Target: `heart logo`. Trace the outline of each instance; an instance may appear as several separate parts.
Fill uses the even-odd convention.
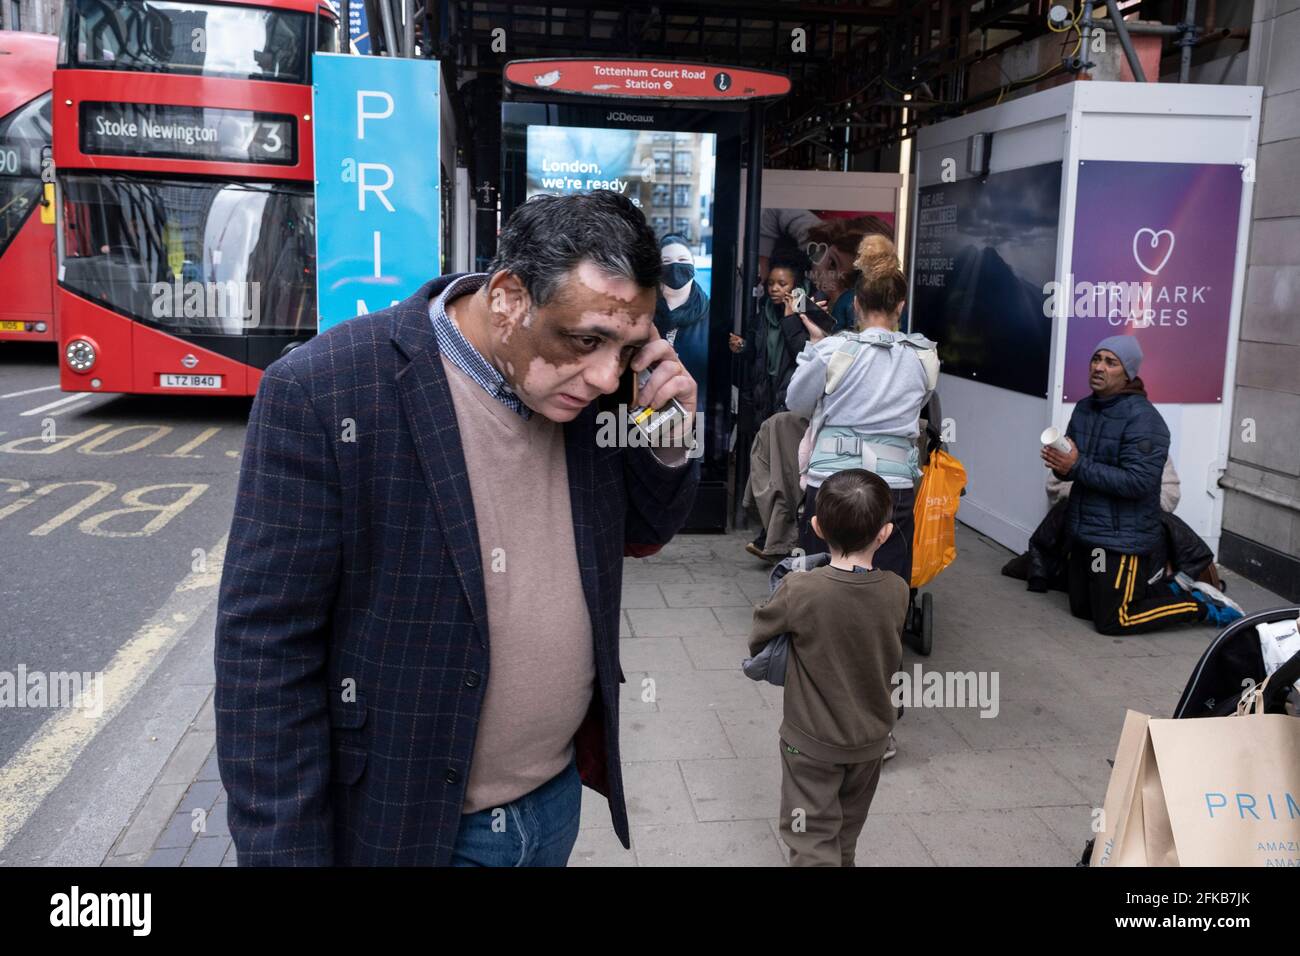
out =
[[[1163,229],[1158,232],[1144,226],[1134,234],[1132,246],[1135,261],[1142,270],[1150,275],[1157,276],[1167,263],[1173,252],[1175,243],[1174,233],[1168,229]],[[1163,235],[1168,237],[1168,247],[1159,261],[1153,268],[1148,266],[1143,260],[1141,248],[1154,255],[1160,244],[1160,239]],[[1149,244],[1145,243],[1140,245],[1139,241],[1145,234],[1150,237]]]
[[[819,262],[826,254],[829,248],[827,243],[823,242],[815,242],[807,244],[806,252],[810,260],[814,263]]]

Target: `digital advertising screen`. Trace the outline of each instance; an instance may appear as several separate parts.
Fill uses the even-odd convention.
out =
[[[716,133],[649,129],[619,129],[540,125],[528,125],[525,131],[526,199],[543,194],[560,195],[606,189],[623,194],[641,209],[660,242],[664,271],[655,324],[672,343],[699,385],[701,409],[707,407],[707,399],[713,255],[713,215],[717,144]]]
[[[517,207],[535,196],[586,193],[603,189],[618,192],[640,209],[658,241],[662,268],[654,321],[659,333],[669,340],[697,384],[704,435],[701,484],[687,528],[694,531],[718,531],[726,527],[729,442],[732,429],[733,357],[727,342],[738,314],[737,293],[743,110],[656,105],[537,94],[543,98],[503,102],[500,225]]]
[[[1057,162],[991,174],[984,179],[969,179],[919,188],[912,283],[912,329],[936,341],[944,372],[1029,395],[1047,396],[1052,322],[1045,308],[1048,284],[1054,279],[1062,169]]]

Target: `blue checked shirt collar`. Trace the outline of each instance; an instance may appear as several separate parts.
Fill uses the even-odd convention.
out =
[[[439,350],[489,394],[527,421],[533,412],[521,401],[500,372],[473,347],[446,313],[445,303],[460,295],[476,292],[488,278],[487,273],[465,275],[453,281],[430,302],[429,311]]]

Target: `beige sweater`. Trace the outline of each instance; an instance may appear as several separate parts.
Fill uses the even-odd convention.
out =
[[[489,632],[489,669],[463,810],[465,814],[503,805],[534,790],[564,770],[573,755],[573,737],[588,711],[594,685],[593,635],[578,568],[562,427],[536,413],[527,421],[493,397],[444,357],[470,482],[481,553]]]
[[[895,573],[879,570],[860,573],[826,566],[809,571],[789,574],[767,604],[755,610],[749,648],[755,655],[767,641],[786,631],[792,634],[784,688],[784,718],[780,731],[782,739],[814,759],[832,763],[852,763],[875,759],[883,754],[897,714],[891,701],[892,681],[901,664],[901,636],[910,589]]]

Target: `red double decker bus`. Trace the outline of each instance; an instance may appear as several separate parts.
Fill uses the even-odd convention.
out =
[[[55,341],[56,335],[54,317],[54,228],[43,205],[46,201],[42,176],[51,142],[51,87],[58,42],[53,36],[0,30],[0,340]]]
[[[336,51],[338,18],[322,0],[264,0],[254,4],[207,0],[67,0],[54,87],[54,154],[58,192],[58,299],[61,381],[64,391],[252,395],[266,366],[316,332],[315,255],[310,69],[313,50]]]

